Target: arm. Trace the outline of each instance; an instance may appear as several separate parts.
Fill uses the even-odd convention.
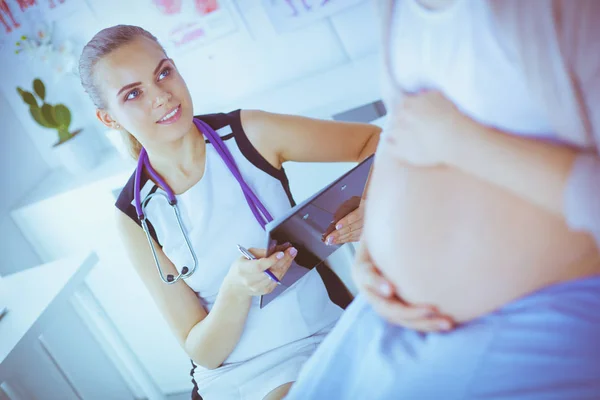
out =
[[[468,119],[456,133],[456,136],[449,148],[447,163],[491,183],[501,187],[558,216],[564,217],[564,193],[573,163],[579,153],[574,149],[510,135]]]
[[[600,2],[592,0],[571,1],[565,0],[543,5],[515,4],[510,22],[503,29],[516,35],[522,55],[524,72],[533,90],[542,98],[547,114],[562,136],[569,137],[575,132],[585,131],[595,141],[596,153],[587,153],[564,147],[557,147],[521,138],[508,137],[492,129],[471,124],[458,139],[465,141],[464,146],[451,158],[454,165],[502,187],[564,219],[571,229],[583,230],[593,234],[600,249],[600,157],[597,153],[600,149],[600,49],[598,45],[600,26],[597,21],[600,10]],[[539,33],[545,30],[556,37],[529,37],[523,40],[533,23]],[[536,46],[545,48],[537,55]],[[554,40],[558,46],[552,47]]]
[[[578,151],[572,148],[545,143],[525,138],[512,136],[469,120],[450,146],[448,163],[464,171],[505,189],[565,220],[571,228],[585,230],[594,235],[600,244],[600,158],[595,154]]]
[[[117,209],[117,223],[131,262],[148,290],[179,343],[194,362],[206,368],[217,368],[231,353],[238,342],[244,327],[251,301],[251,296],[239,296],[226,289],[220,291],[212,311],[208,314],[201,305],[196,293],[182,281],[169,285],[164,284],[159,278],[145,234],[139,226],[121,211]],[[165,255],[156,243],[154,243],[161,266],[165,273],[177,274],[176,268]]]
[[[592,235],[600,249],[600,158],[597,153],[580,151],[576,149],[509,135],[471,120],[466,120],[450,145],[448,163],[464,171],[505,189],[565,220],[570,228],[585,231]],[[592,128],[600,129],[599,111],[600,103],[600,69],[594,77],[585,78],[580,75],[579,80],[586,83],[582,95],[592,118]],[[595,133],[597,148],[600,143],[600,130]]]
[[[441,92],[426,92],[407,96],[403,103],[395,109],[390,118],[391,124],[382,143],[391,148],[400,160],[419,165],[447,164],[504,189],[545,210],[563,219],[573,228],[582,229],[594,235],[600,243],[600,187],[599,177],[600,169],[600,160],[596,154],[579,151],[575,149],[516,136],[482,124],[463,114]]]
[[[253,110],[243,110],[241,116],[243,127],[250,140],[259,151],[274,167],[279,168],[286,161],[313,162],[360,162],[374,153],[378,145],[381,129],[377,126],[368,124],[328,121],[288,115],[276,114]],[[360,207],[337,222],[335,231],[325,239],[327,244],[339,244],[357,241],[362,231],[363,221],[363,202]],[[366,188],[362,198],[366,198]]]
[[[358,123],[351,123],[322,120],[290,115],[277,114],[254,110],[243,110],[241,116],[244,129],[250,140],[260,151],[263,156],[274,166],[279,169],[285,161],[314,162],[358,162],[366,158],[375,152],[379,140],[380,128],[374,125]]]

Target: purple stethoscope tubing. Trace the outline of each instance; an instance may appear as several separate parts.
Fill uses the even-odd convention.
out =
[[[152,168],[146,151],[143,147],[140,152],[134,177],[134,203],[138,219],[145,233],[151,248],[154,260],[161,279],[165,284],[173,284],[179,280],[187,278],[193,274],[198,266],[198,261],[182,221],[174,192],[161,176]],[[182,268],[180,273],[175,277],[171,274],[164,276],[149,229],[145,212],[145,208],[151,198],[156,196],[165,197],[175,214],[178,224],[194,263],[190,270],[186,265]],[[264,229],[267,223],[274,219],[249,186],[245,182],[230,152],[219,135],[204,121],[194,118],[194,122],[196,126],[214,146],[215,149],[238,182],[242,190],[250,209],[260,225]],[[164,192],[157,191],[148,195],[142,203],[141,196],[141,179],[144,168],[148,171],[151,178],[162,188]],[[265,273],[272,279],[274,278],[268,269]]]

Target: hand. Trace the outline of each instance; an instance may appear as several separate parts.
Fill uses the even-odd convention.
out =
[[[454,104],[439,91],[423,91],[416,94],[408,94],[397,104],[391,107],[386,126],[381,137],[382,142],[381,147],[383,151],[387,151],[400,160],[418,166],[434,166],[448,163],[451,146],[455,145],[458,140],[455,137],[470,120],[467,116],[461,113]]]
[[[381,273],[373,264],[363,243],[360,248],[352,272],[353,278],[360,292],[375,311],[379,315],[390,323],[398,325],[419,331],[446,331],[454,328],[454,322],[450,317],[442,315],[434,306],[426,305],[412,305],[405,302],[398,296],[392,284],[383,277]]]
[[[242,256],[233,263],[225,279],[224,284],[227,288],[232,289],[236,294],[250,296],[255,296],[267,294],[274,290],[277,284],[266,275],[264,271],[269,270],[280,280],[286,273],[297,254],[297,250],[293,247],[289,247],[284,251],[279,251],[266,258],[266,250],[262,249],[248,249],[258,260],[249,260]]]
[[[335,244],[335,245],[359,241],[361,236],[364,222],[364,199],[361,199],[358,208],[344,216],[344,217],[337,221],[335,225],[335,231],[331,232],[325,239],[325,243],[329,245]]]

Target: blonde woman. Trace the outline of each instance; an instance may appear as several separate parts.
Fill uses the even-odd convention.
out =
[[[82,84],[96,105],[98,119],[107,126],[121,130],[128,135],[133,155],[142,161],[124,188],[116,204],[118,225],[131,260],[182,347],[197,365],[192,372],[195,385],[193,398],[224,400],[280,400],[295,380],[304,361],[311,355],[340,316],[342,309],[332,302],[319,272],[315,269],[264,308],[259,308],[259,296],[271,292],[296,257],[303,257],[292,246],[267,258],[263,249],[264,231],[246,196],[251,192],[259,199],[251,203],[275,219],[295,205],[282,164],[287,161],[360,161],[371,155],[377,146],[380,129],[373,125],[333,122],[252,110],[239,110],[228,113],[194,116],[191,95],[174,62],[150,33],[136,26],[115,26],[99,32],[84,48],[80,63]],[[357,240],[362,230],[362,206],[338,222],[339,229],[330,235],[330,242],[338,244]],[[257,260],[247,260],[238,253],[237,243],[250,248]],[[184,238],[170,204],[177,204],[189,245]],[[170,188],[174,195],[168,203],[154,194],[169,193]],[[162,280],[155,267],[157,260],[166,277]],[[146,240],[156,249],[156,261]],[[147,237],[142,228],[143,222],[147,225]]]

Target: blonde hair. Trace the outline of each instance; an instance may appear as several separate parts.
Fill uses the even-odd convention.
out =
[[[84,47],[79,61],[79,74],[81,83],[85,91],[90,97],[95,106],[100,109],[106,109],[106,104],[96,83],[94,77],[94,69],[98,61],[110,53],[122,46],[130,42],[137,37],[145,37],[154,41],[159,45],[166,54],[165,50],[160,44],[155,36],[141,27],[129,25],[116,25],[99,31]],[[138,159],[142,146],[136,138],[128,132],[123,130],[124,139],[132,157]]]

